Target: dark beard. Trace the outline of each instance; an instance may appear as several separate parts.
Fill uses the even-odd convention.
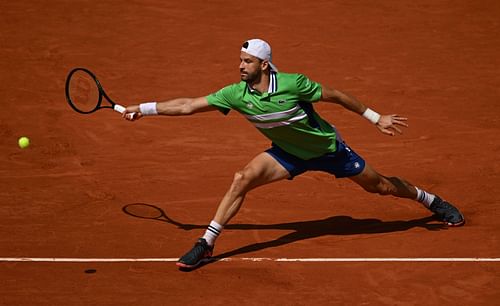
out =
[[[261,79],[261,73],[256,72],[256,73],[252,75],[247,73],[246,78],[241,77],[241,80],[244,81],[250,86],[254,84],[259,82]]]

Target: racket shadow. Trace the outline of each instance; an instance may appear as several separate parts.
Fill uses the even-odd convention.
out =
[[[154,205],[145,203],[133,203],[125,205],[121,210],[126,214],[133,217],[141,219],[145,219],[167,223],[171,224],[179,228],[187,231],[195,229],[204,229],[209,225],[201,224],[196,224],[182,223],[171,218],[167,215],[163,209]]]

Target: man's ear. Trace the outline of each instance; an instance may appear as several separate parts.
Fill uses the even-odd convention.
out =
[[[264,60],[261,63],[261,67],[263,71],[268,70],[266,69],[270,69],[269,62],[270,61]]]

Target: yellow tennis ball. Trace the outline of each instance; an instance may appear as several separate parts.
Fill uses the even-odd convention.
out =
[[[18,143],[19,147],[23,149],[28,147],[30,143],[30,141],[28,137],[27,137],[24,136],[19,138]]]

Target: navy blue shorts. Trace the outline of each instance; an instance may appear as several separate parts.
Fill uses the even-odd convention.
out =
[[[337,141],[337,150],[332,153],[328,153],[322,156],[308,160],[304,160],[290,154],[273,144],[271,148],[265,151],[280,163],[291,175],[290,179],[307,171],[323,171],[335,175],[335,177],[340,178],[354,176],[362,172],[365,166],[365,161],[342,141]]]

